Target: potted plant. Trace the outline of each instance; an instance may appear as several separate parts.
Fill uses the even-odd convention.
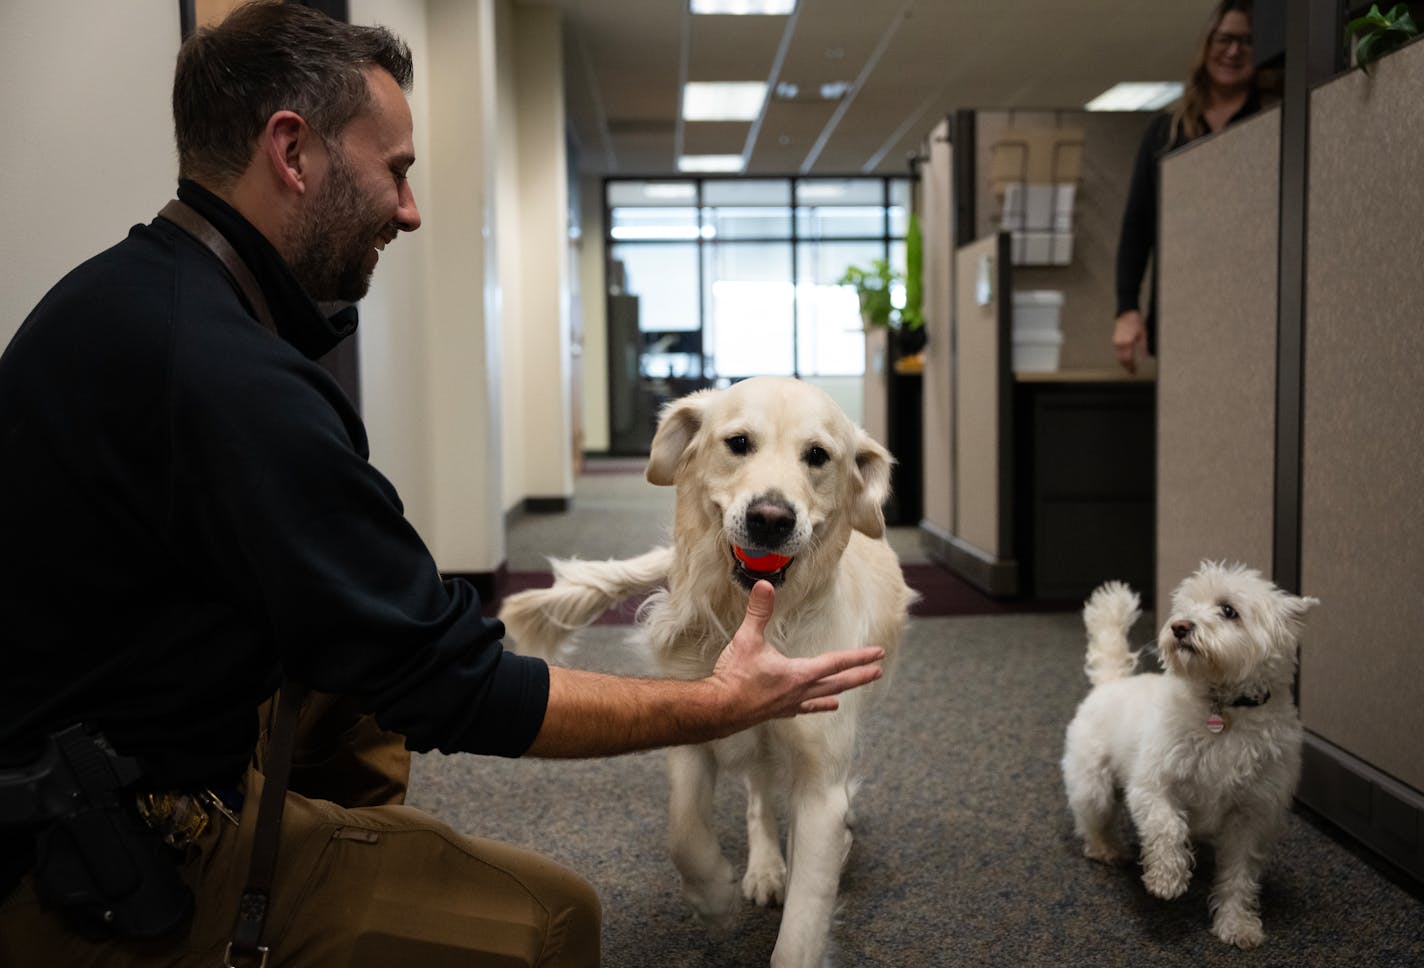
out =
[[[1370,73],[1371,65],[1385,54],[1399,48],[1419,34],[1419,29],[1411,17],[1407,4],[1398,2],[1388,13],[1381,13],[1377,4],[1372,4],[1368,13],[1349,22],[1345,28],[1345,38],[1347,46],[1353,43],[1355,62],[1366,74]]]
[[[862,319],[867,330],[884,328],[894,348],[893,353],[896,357],[917,353],[924,343],[923,322],[916,297],[912,308],[908,298],[904,307],[893,305],[892,289],[904,280],[903,275],[889,265],[888,259],[873,259],[868,268],[855,265],[849,266],[837,281],[837,285],[847,285],[856,288]],[[918,284],[914,293],[918,298]],[[907,295],[911,287],[907,284]]]
[[[837,281],[838,285],[854,286],[858,296],[861,315],[866,328],[879,327],[894,329],[899,326],[899,310],[892,305],[891,288],[902,280],[900,274],[889,266],[888,259],[873,259],[868,269],[855,265],[849,266]]]

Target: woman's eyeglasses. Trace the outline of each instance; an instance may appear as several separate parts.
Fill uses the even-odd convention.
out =
[[[1244,50],[1253,49],[1253,36],[1249,34],[1234,33],[1217,30],[1211,34],[1211,44],[1215,47],[1225,50],[1235,45]]]

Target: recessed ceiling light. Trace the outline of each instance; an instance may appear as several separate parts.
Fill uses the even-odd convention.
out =
[[[1141,111],[1156,110],[1169,104],[1181,96],[1184,86],[1179,82],[1122,82],[1107,90],[1086,104],[1085,108],[1090,111]]]
[[[695,198],[696,190],[694,185],[683,183],[651,183],[643,186],[643,193],[646,197],[667,200],[691,200]]]
[[[717,172],[722,173],[743,171],[742,156],[737,154],[725,155],[685,155],[678,158],[678,170],[685,172]]]
[[[692,14],[730,15],[789,15],[795,8],[797,0],[691,0],[690,9]]]
[[[767,86],[764,81],[747,82],[689,82],[684,85],[682,104],[682,116],[685,121],[754,121],[760,114],[766,95]]]

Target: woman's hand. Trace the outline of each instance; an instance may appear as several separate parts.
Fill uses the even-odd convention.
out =
[[[1129,373],[1136,374],[1138,356],[1145,357],[1147,349],[1147,339],[1145,326],[1142,314],[1137,310],[1128,310],[1117,317],[1112,339],[1114,351],[1118,361]]]

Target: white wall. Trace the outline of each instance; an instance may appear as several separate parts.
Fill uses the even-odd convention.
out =
[[[431,413],[435,404],[426,385],[426,361],[430,352],[426,321],[431,316],[432,258],[432,231],[428,228],[403,234],[383,252],[368,295],[360,304],[359,346],[362,408],[370,442],[372,463],[391,479],[401,496],[409,519],[422,535],[434,534]],[[387,26],[411,46],[415,75],[410,95],[416,163],[410,171],[410,182],[423,218],[439,220],[432,191],[432,160],[430,130],[431,74],[425,0],[351,0],[351,22]]]
[[[123,3],[90,3],[81,13],[51,0],[3,0],[0,4],[0,91],[4,91],[0,146],[0,206],[7,230],[0,234],[0,346],[6,345],[30,310],[57,280],[79,263],[122,239],[132,225],[149,221],[176,189],[176,156],[172,134],[171,93],[173,67],[180,40],[178,4],[172,0],[127,0]]]
[[[582,325],[582,351],[579,379],[582,394],[581,407],[584,450],[591,452],[606,451],[610,445],[609,427],[606,278],[604,237],[602,180],[595,177],[584,177],[579,186],[581,236],[578,242],[579,293]]]
[[[361,310],[360,344],[363,407],[375,465],[396,484],[410,517],[444,570],[488,572],[504,562],[504,511],[528,497],[572,494],[569,373],[549,366],[545,346],[567,347],[567,218],[558,14],[551,9],[518,7],[509,0],[351,0],[352,21],[387,25],[410,44],[416,64],[411,99],[417,161],[411,175],[424,226],[387,247]],[[174,190],[177,177],[170,108],[172,71],[180,40],[178,5],[171,0],[87,4],[82,16],[49,0],[0,0],[0,83],[7,92],[0,155],[7,176],[0,194],[10,229],[0,241],[0,342],[6,342],[44,292],[70,268],[121,239],[131,225],[148,221]],[[554,283],[545,267],[562,267]]]
[[[417,322],[427,332],[426,379],[431,402],[430,423],[434,444],[428,457],[432,482],[433,531],[425,536],[442,570],[489,572],[505,560],[501,467],[499,277],[495,245],[496,97],[496,14],[493,0],[428,0],[427,9],[430,50],[430,200],[425,230],[430,232],[432,278],[428,319]]]
[[[523,494],[538,498],[567,498],[573,495],[573,446],[570,360],[568,194],[560,12],[552,7],[522,6],[515,9],[515,70],[520,232],[516,272],[520,311],[507,319],[523,344],[521,372],[525,379],[522,390]]]

